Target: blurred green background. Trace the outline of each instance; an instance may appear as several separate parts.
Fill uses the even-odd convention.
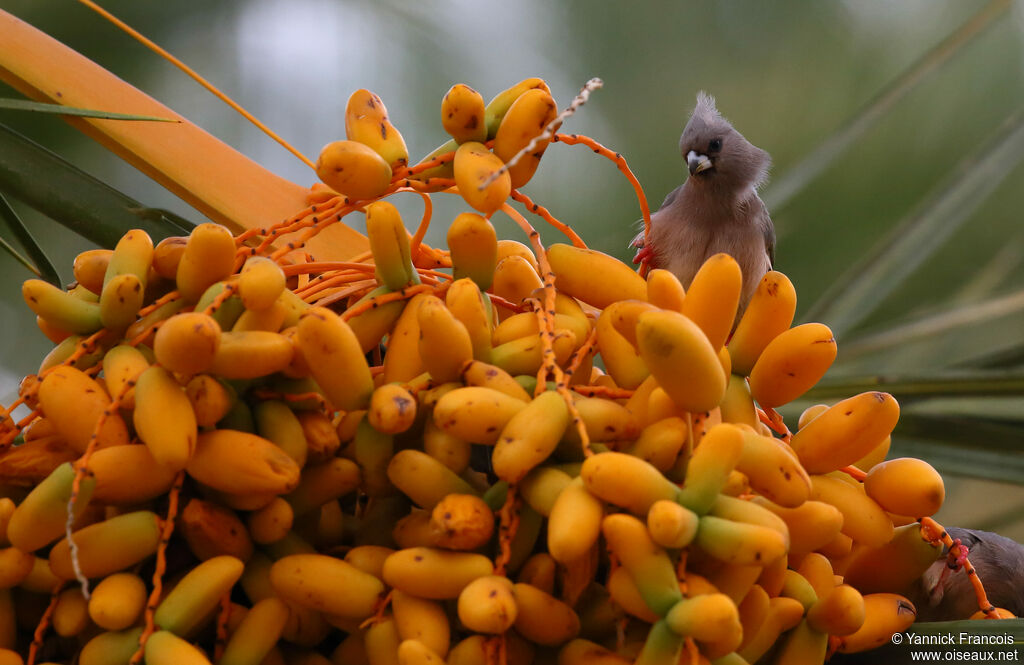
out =
[[[150,2],[110,0],[102,4],[202,73],[309,157],[343,134],[343,109],[350,92],[365,87],[381,95],[416,159],[446,140],[439,122],[440,98],[453,83],[467,83],[488,98],[524,77],[543,76],[563,106],[589,77],[599,76],[605,84],[564,128],[592,136],[626,157],[655,207],[686,175],[676,144],[699,89],[717,96],[719,108],[747,138],[773,155],[773,178],[763,190],[778,231],[777,267],[792,279],[801,298],[798,318],[810,316],[835,328],[841,356],[829,376],[925,376],[983,370],[986,377],[1021,377],[1024,340],[1024,128],[1024,11],[1009,0],[832,0],[613,2],[609,0],[401,2],[397,0],[287,0]],[[933,462],[947,477],[947,503],[938,517],[949,524],[995,530],[1024,542],[1024,409],[1018,389],[965,398],[957,389],[931,400],[902,399],[905,420],[891,455],[912,454]],[[173,67],[71,0],[5,0],[1,7],[70,45],[285,178],[308,185],[316,178],[305,166]],[[611,163],[580,147],[552,146],[525,192],[577,229],[592,247],[628,260],[639,211],[632,189]],[[0,110],[0,120],[148,206],[167,208],[199,223],[199,214],[55,117]],[[0,305],[5,343],[0,350],[0,402],[12,402],[20,376],[35,371],[49,347],[19,295],[25,268],[0,253]],[[90,244],[15,201],[17,209],[52,257],[64,281],[71,281],[71,260]],[[464,206],[446,196],[428,240],[442,242],[445,222]],[[519,230],[506,220],[495,219],[501,236],[519,238]],[[400,207],[418,220],[418,196],[399,200]],[[786,414],[791,427],[804,403]]]

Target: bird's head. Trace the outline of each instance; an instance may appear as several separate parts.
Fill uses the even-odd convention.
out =
[[[697,182],[714,182],[716,186],[739,190],[760,185],[766,177],[770,162],[768,153],[751,144],[717,111],[714,98],[701,91],[697,97],[697,103],[680,139],[680,150],[687,164],[690,175]]]

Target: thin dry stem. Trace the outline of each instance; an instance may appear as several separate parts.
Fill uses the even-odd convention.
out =
[[[478,186],[478,190],[483,190],[511,168],[517,164],[522,157],[533,152],[541,143],[549,141],[554,137],[555,133],[564,121],[575,113],[577,109],[588,101],[591,93],[604,85],[602,79],[594,77],[588,80],[569,106],[557,115],[552,121],[547,124],[542,132],[536,136],[525,146],[511,158],[499,169],[494,172]]]

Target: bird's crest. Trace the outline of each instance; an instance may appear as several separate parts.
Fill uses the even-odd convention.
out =
[[[715,99],[703,91],[699,91],[697,97],[697,104],[694,110],[694,115],[700,118],[704,123],[709,125],[722,118],[717,109]]]

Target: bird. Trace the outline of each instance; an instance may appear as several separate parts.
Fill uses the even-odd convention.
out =
[[[985,531],[947,526],[946,531],[957,544],[966,548],[969,559],[985,589],[988,600],[996,607],[1004,608],[1017,616],[1024,614],[1024,582],[1021,578],[1024,567],[1024,545],[998,534]],[[967,619],[979,610],[977,598],[968,575],[960,569],[957,557],[943,556],[928,569],[910,590],[908,597],[917,607],[917,621],[950,621]]]
[[[769,154],[749,142],[719,112],[713,97],[702,91],[698,94],[695,107],[680,137],[679,148],[688,168],[688,176],[682,184],[669,193],[660,207],[651,217],[650,232],[646,242],[642,230],[630,244],[638,249],[634,264],[645,260],[650,268],[663,268],[673,273],[687,290],[703,262],[714,254],[723,252],[732,256],[742,269],[743,285],[736,318],[737,322],[765,273],[774,267],[775,230],[767,209],[756,190],[766,179],[771,162]]]

